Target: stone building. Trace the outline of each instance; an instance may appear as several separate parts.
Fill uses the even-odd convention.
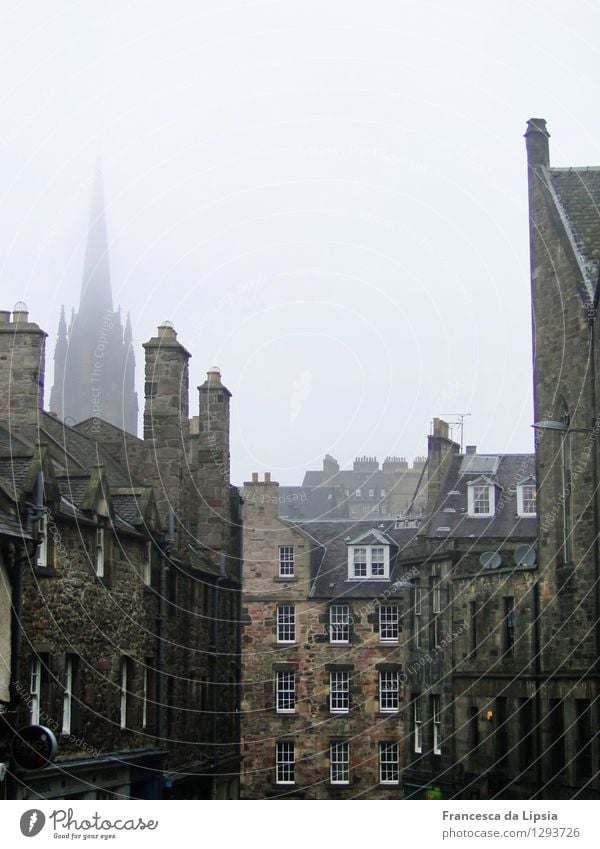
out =
[[[108,242],[102,177],[99,164],[95,180],[83,272],[79,309],[71,314],[68,328],[63,306],[60,317],[54,356],[54,380],[49,403],[50,410],[70,425],[92,417],[106,421],[133,434],[137,433],[138,402],[135,387],[135,364],[129,315],[124,328],[119,310],[114,310],[112,297]]]
[[[548,133],[544,119],[530,119],[526,134],[528,172],[534,359],[534,415],[536,427],[536,459],[539,484],[539,593],[540,615],[538,667],[535,678],[535,758],[547,797],[598,798],[600,791],[600,701],[599,697],[600,619],[600,559],[599,546],[598,463],[598,317],[600,253],[600,171],[597,167],[559,168],[550,165]]]
[[[531,679],[535,666],[534,639],[537,617],[536,516],[534,455],[481,454],[471,445],[463,455],[449,437],[446,423],[436,419],[429,440],[430,502],[414,544],[402,556],[402,568],[412,576],[412,597],[405,616],[407,715],[407,759],[402,777],[406,798],[493,798],[506,790],[508,799],[518,786],[526,798],[534,793],[535,777],[531,746],[534,729]]]
[[[12,798],[236,798],[239,767],[238,687],[239,669],[239,497],[228,481],[228,393],[213,368],[206,386],[200,388],[200,426],[195,437],[189,436],[187,370],[188,355],[168,324],[146,346],[147,382],[144,441],[94,416],[74,429],[42,410],[45,333],[22,312],[0,314],[0,500],[0,545],[14,605],[8,697],[2,712],[5,752],[16,729],[40,722],[55,732],[59,742],[56,762],[38,771],[25,773],[11,763],[7,795]],[[21,529],[20,553],[10,539],[16,525]]]
[[[355,458],[352,470],[342,470],[333,456],[325,455],[322,470],[306,471],[302,486],[285,486],[280,488],[280,516],[295,521],[325,519],[387,519],[408,513],[412,519],[418,519],[426,499],[426,457],[416,457],[411,467],[404,457],[388,456],[382,464],[374,457],[363,456]]]
[[[279,487],[266,473],[264,482],[255,475],[244,487],[244,545],[242,748],[241,798],[349,799],[354,798],[398,799],[402,797],[401,766],[404,758],[405,648],[403,632],[404,598],[411,585],[399,566],[399,557],[414,535],[414,529],[396,528],[393,521],[326,520],[295,523],[278,518]]]

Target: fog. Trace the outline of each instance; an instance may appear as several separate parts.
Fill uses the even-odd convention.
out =
[[[7,2],[0,13],[0,208],[2,309],[24,299],[34,320],[49,332],[46,402],[52,382],[52,358],[60,306],[77,308],[96,159],[102,158],[114,303],[132,314],[139,394],[143,399],[143,344],[167,318],[191,354],[191,387],[203,382],[207,369],[217,364],[232,395],[232,476],[237,484],[267,469],[282,483],[300,483],[305,469],[319,467],[326,452],[348,467],[357,454],[414,456],[425,453],[430,420],[444,413],[466,413],[464,440],[488,452],[532,451],[531,328],[525,147],[523,136],[529,117],[548,119],[551,165],[600,165],[597,50],[600,10],[593,2],[383,2],[210,2],[66,2]]]

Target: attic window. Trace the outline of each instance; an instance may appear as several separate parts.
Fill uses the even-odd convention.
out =
[[[527,482],[517,485],[517,512],[519,517],[532,516],[536,516],[536,484]]]
[[[494,486],[487,482],[475,482],[468,485],[468,514],[472,517],[490,517],[494,515],[495,509],[495,491]]]
[[[348,546],[348,578],[351,580],[380,580],[389,579],[389,546],[376,545],[362,546]]]

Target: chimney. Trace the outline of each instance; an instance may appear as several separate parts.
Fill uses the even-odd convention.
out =
[[[263,529],[267,527],[279,526],[279,483],[271,480],[271,475],[268,471],[264,473],[264,481],[260,481],[258,473],[252,473],[252,480],[243,484],[244,518],[244,524],[248,523],[253,529]]]
[[[527,130],[525,134],[528,163],[529,167],[542,166],[549,166],[549,145],[548,140],[550,136],[546,128],[546,119],[531,118],[527,123]]]
[[[425,527],[435,506],[441,490],[444,484],[453,456],[459,452],[459,446],[449,438],[449,424],[442,419],[434,418],[433,423],[432,433],[428,438],[428,465],[427,488],[427,500],[421,529],[421,533],[425,532]]]
[[[154,482],[158,511],[163,527],[167,526],[169,509],[173,508],[178,516],[177,527],[186,521],[182,512],[190,507],[182,490],[186,451],[189,433],[188,375],[190,354],[177,340],[177,335],[171,322],[164,322],[158,328],[157,335],[142,345],[145,351],[145,398],[143,435],[146,450],[145,477]]]
[[[465,447],[465,451],[467,455],[473,455],[477,453],[477,446],[475,445],[468,445]]]
[[[43,407],[45,359],[45,342],[47,335],[37,324],[29,322],[27,307],[22,301],[14,307],[12,323],[8,320],[10,313],[5,310],[0,313],[0,416],[10,427],[37,426],[39,414]]]

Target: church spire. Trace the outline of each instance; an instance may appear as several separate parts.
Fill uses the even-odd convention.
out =
[[[57,413],[62,419],[64,416],[64,393],[65,371],[68,349],[67,330],[64,305],[62,305],[58,327],[57,338],[54,356],[54,381],[50,398],[50,410]]]
[[[103,179],[100,158],[98,158],[96,170],[83,274],[79,313],[79,317],[94,315],[99,318],[113,312],[113,307],[108,250],[108,237],[105,213]]]

